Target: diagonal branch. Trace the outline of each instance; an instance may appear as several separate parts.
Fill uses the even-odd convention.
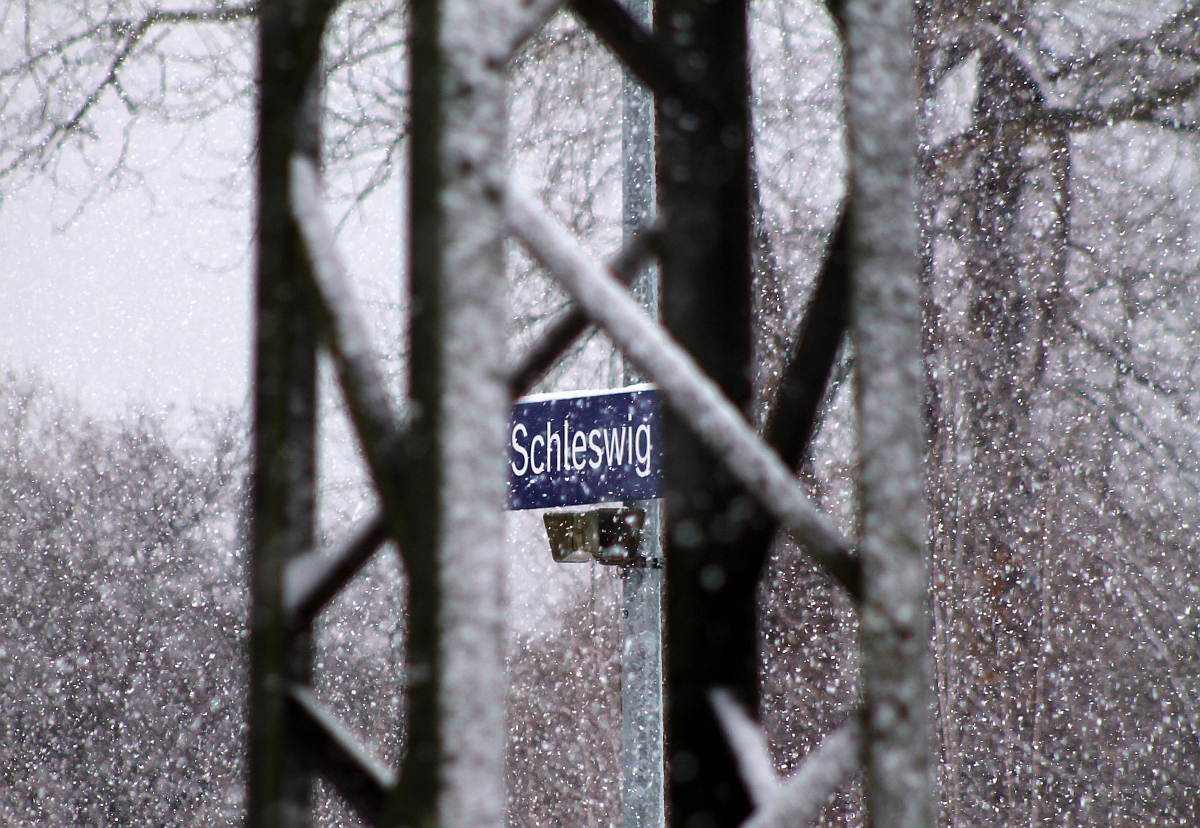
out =
[[[353,531],[349,537],[338,546],[330,550],[312,550],[289,560],[284,573],[284,610],[288,628],[293,634],[308,627],[316,615],[359,570],[389,538],[383,514],[374,514]]]
[[[831,796],[844,786],[861,768],[860,753],[864,732],[857,712],[852,719],[823,740],[818,747],[807,755],[798,770],[779,786],[778,792],[770,801],[759,806],[740,828],[802,828],[816,821]]]
[[[736,759],[742,779],[755,807],[762,808],[780,794],[781,782],[770,753],[766,734],[758,723],[754,721],[730,691],[724,688],[717,687],[710,690],[709,699],[717,719]]]
[[[291,160],[291,206],[310,263],[309,278],[302,279],[303,291],[324,342],[333,360],[351,418],[381,500],[389,527],[401,545],[407,529],[402,493],[405,486],[403,457],[404,433],[399,429],[385,385],[366,337],[366,327],[358,316],[345,269],[336,251],[331,226],[323,212],[317,171],[313,161],[297,153]]]
[[[1076,332],[1085,344],[1114,363],[1120,374],[1131,378],[1140,385],[1151,391],[1170,399],[1173,405],[1182,417],[1189,418],[1193,416],[1192,408],[1185,395],[1185,390],[1161,380],[1141,369],[1132,361],[1132,357],[1126,357],[1115,347],[1088,329],[1073,311],[1069,311],[1062,316],[1067,327]]]
[[[582,309],[604,328],[626,355],[658,384],[675,412],[754,497],[773,514],[831,578],[842,584],[855,599],[859,594],[861,573],[859,561],[830,518],[807,497],[785,464],[768,448],[710,378],[701,371],[691,356],[657,324],[648,318],[629,295],[539,203],[512,186],[505,195],[511,229],[543,266],[571,292]]]
[[[1140,94],[1120,99],[1106,104],[1056,107],[1043,104],[1032,106],[1013,116],[1001,119],[991,118],[980,121],[972,128],[936,147],[920,149],[918,156],[924,175],[935,177],[941,168],[960,163],[972,152],[982,147],[998,146],[1034,135],[1061,134],[1109,128],[1122,122],[1142,122],[1165,126],[1173,125],[1174,121],[1165,115],[1163,111],[1184,103],[1200,90],[1200,72],[1188,78],[1169,82]]]
[[[317,699],[311,688],[301,685],[291,685],[288,695],[294,713],[300,720],[305,743],[315,770],[330,783],[354,810],[369,825],[382,826],[382,813],[387,794],[395,783],[394,774],[375,760],[368,751],[338,719],[335,714]]]
[[[585,313],[574,305],[548,328],[540,337],[518,360],[510,371],[510,389],[514,399],[525,395],[541,377],[562,355],[590,324]],[[623,285],[628,285],[652,254],[654,245],[661,236],[664,228],[661,221],[656,221],[636,234],[617,254],[607,267]]]
[[[1152,31],[1136,37],[1124,37],[1113,40],[1105,49],[1082,58],[1063,61],[1059,67],[1047,79],[1053,82],[1073,78],[1085,78],[1098,72],[1106,62],[1134,53],[1149,58],[1160,57],[1164,54],[1182,57],[1168,46],[1172,35],[1177,35],[1189,23],[1195,20],[1199,4],[1193,0],[1182,4],[1175,14],[1163,21]]]
[[[793,468],[798,467],[807,453],[818,424],[818,415],[848,323],[849,280],[847,270],[848,211],[844,208],[827,255],[817,276],[816,284],[802,319],[791,354],[764,427],[764,436],[768,444]]]
[[[711,96],[700,86],[680,72],[680,62],[672,49],[661,39],[643,26],[617,0],[568,0],[571,9],[613,52],[624,65],[659,98],[676,98],[685,107],[698,113],[710,110],[712,106]]]
[[[831,795],[841,788],[861,766],[859,755],[862,739],[861,715],[856,712],[849,722],[827,737],[805,759],[798,770],[784,781],[776,773],[765,733],[730,692],[722,687],[710,690],[710,701],[727,740],[738,762],[739,769],[756,809],[740,828],[803,828],[816,820]]]

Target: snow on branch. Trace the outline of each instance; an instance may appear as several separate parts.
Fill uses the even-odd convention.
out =
[[[862,767],[859,757],[862,741],[862,726],[857,713],[845,724],[827,737],[806,757],[798,770],[781,784],[776,795],[764,804],[760,804],[740,828],[802,828],[816,821],[831,796],[843,786]]]
[[[284,574],[284,606],[288,627],[293,634],[309,626],[317,614],[326,604],[362,567],[388,538],[386,523],[383,515],[376,512],[350,533],[341,543],[329,549],[313,549],[289,559]]]
[[[290,167],[290,198],[293,213],[306,249],[310,273],[304,293],[335,366],[350,414],[386,511],[396,531],[403,512],[399,498],[400,481],[398,473],[403,432],[397,426],[397,419],[366,333],[366,325],[359,317],[346,270],[336,250],[332,227],[324,213],[318,174],[313,161],[298,153],[292,157]]]
[[[844,725],[826,738],[806,758],[796,773],[784,780],[776,773],[765,733],[727,688],[713,688],[708,696],[727,741],[738,762],[739,772],[756,809],[740,828],[801,828],[815,821],[831,795],[841,788],[860,767],[859,754],[862,738],[861,718],[857,713]]]
[[[718,687],[710,691],[709,698],[719,723],[735,757],[745,786],[755,807],[761,808],[778,795],[781,782],[770,753],[767,739],[763,730],[750,716],[729,690]]]
[[[672,408],[761,504],[773,513],[795,539],[827,573],[857,597],[860,563],[829,517],[808,498],[786,466],[755,433],[749,423],[691,357],[663,328],[651,320],[611,275],[584,250],[570,232],[547,213],[537,201],[511,184],[506,191],[506,205],[511,229],[545,268],[572,294],[586,314],[603,327],[629,358],[658,384]]]
[[[587,316],[578,307],[572,307],[558,318],[516,362],[510,370],[510,389],[514,399],[523,396],[561,356],[587,327],[589,323]],[[655,221],[638,232],[607,264],[609,271],[626,287],[633,281],[639,269],[654,253],[653,248],[662,234],[663,222]]]
[[[316,695],[310,687],[293,683],[289,688],[288,697],[305,726],[305,742],[316,769],[342,796],[367,825],[379,825],[389,794],[396,782],[396,776],[390,768],[376,760],[371,751]]]

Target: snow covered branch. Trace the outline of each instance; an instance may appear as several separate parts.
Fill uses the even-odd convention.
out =
[[[845,784],[861,769],[859,756],[862,739],[862,727],[857,715],[848,722],[823,740],[819,746],[807,756],[797,771],[780,785],[778,792],[771,800],[758,806],[741,828],[801,828],[816,821],[831,796]]]
[[[630,359],[659,385],[672,408],[742,483],[788,530],[830,576],[857,595],[860,564],[830,519],[806,496],[784,463],[755,434],[750,424],[681,346],[643,312],[639,305],[600,264],[585,252],[573,235],[542,208],[535,200],[513,185],[505,193],[510,228],[549,272],[574,296],[581,308],[607,332]]]
[[[740,773],[754,806],[760,809],[778,795],[781,781],[774,767],[766,735],[762,729],[750,716],[729,690],[717,687],[710,690],[710,701],[723,732],[737,760]]]
[[[310,265],[309,289],[305,293],[337,372],[349,411],[393,530],[399,533],[404,512],[399,499],[402,485],[398,471],[403,437],[381,374],[377,369],[375,353],[367,339],[365,324],[359,317],[347,274],[335,247],[332,228],[323,211],[320,186],[316,168],[310,159],[298,154],[291,158],[291,207],[305,245]]]
[[[801,828],[814,822],[832,794],[841,788],[860,767],[859,755],[862,739],[861,717],[856,713],[846,724],[828,736],[806,758],[795,774],[782,780],[775,770],[765,733],[730,692],[723,688],[714,688],[710,693],[710,702],[738,764],[739,771],[756,809],[740,828]]]
[[[284,582],[284,607],[290,631],[306,630],[317,614],[328,602],[362,567],[389,537],[383,514],[377,513],[372,515],[353,531],[338,545],[330,549],[316,548],[290,559],[285,569]]]
[[[572,307],[550,326],[528,350],[522,354],[510,371],[510,388],[514,399],[523,396],[562,355],[588,326],[589,321],[585,313],[577,307]],[[661,235],[662,221],[656,221],[636,234],[608,263],[608,269],[622,284],[627,285],[633,280],[638,271],[653,255],[653,246]]]
[[[334,787],[361,818],[369,825],[379,825],[388,793],[395,784],[395,775],[389,768],[377,761],[368,748],[340,720],[335,713],[319,700],[310,687],[294,683],[289,689],[290,700],[307,728],[307,746],[319,772]]]

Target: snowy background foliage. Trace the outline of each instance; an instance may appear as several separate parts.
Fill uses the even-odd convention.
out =
[[[1200,514],[1196,203],[1200,12],[1195,1],[929,0],[919,5],[924,263],[934,629],[941,821],[945,826],[1178,825],[1200,822]],[[235,824],[241,803],[245,600],[240,523],[247,448],[241,422],[224,414],[92,413],[24,370],[0,382],[0,797],[0,822],[17,825]],[[24,191],[52,181],[55,223],[67,229],[129,190],[150,194],[160,211],[210,209],[242,217],[249,204],[247,113],[252,104],[252,21],[245,5],[218,1],[91,0],[72,5],[5,3],[0,25],[0,223],[15,221]],[[550,565],[536,514],[510,519],[510,821],[515,825],[614,825],[619,821],[617,575],[611,568]],[[818,4],[757,0],[753,5],[755,164],[762,219],[757,234],[758,416],[771,391],[841,201],[843,168],[837,35]],[[513,61],[512,164],[597,254],[610,254],[620,242],[619,68],[575,20],[563,13]],[[405,150],[404,10],[391,3],[343,2],[330,34],[326,160],[346,239],[396,232]],[[761,712],[779,768],[792,769],[856,698],[853,616],[842,597],[787,544],[778,544],[761,585]],[[318,621],[316,688],[385,760],[402,748],[403,578],[392,552],[384,550]],[[854,524],[853,354],[844,354],[804,479],[849,532]],[[328,402],[322,456],[322,532],[332,538],[371,507],[341,413]],[[511,260],[514,353],[566,302],[563,294],[515,250]],[[543,389],[612,385],[621,369],[604,337],[590,336],[544,381]],[[402,342],[394,268],[365,285],[379,342]],[[155,184],[168,161],[205,184],[201,206]],[[202,253],[245,277],[243,217],[229,240]],[[860,801],[853,790],[830,804],[826,825],[860,825]],[[321,824],[353,823],[326,791],[318,797]],[[401,384],[405,349],[388,345],[388,360]],[[4,289],[47,273],[2,273]]]
[[[0,544],[0,670],[6,678],[0,686],[0,821],[10,825],[231,824],[242,800],[239,753],[243,713],[245,599],[238,522],[244,466],[243,428],[228,417],[207,416],[192,434],[167,435],[162,420],[146,414],[119,421],[92,419],[41,383],[8,375],[0,377],[0,514],[4,514]]]

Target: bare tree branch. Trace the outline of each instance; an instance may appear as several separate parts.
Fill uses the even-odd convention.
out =
[[[738,762],[739,771],[755,808],[763,808],[780,793],[781,781],[774,767],[766,734],[744,709],[731,692],[724,688],[718,687],[710,689],[709,699],[726,738]]]
[[[291,159],[291,207],[305,244],[311,271],[309,298],[310,309],[335,364],[348,407],[383,504],[389,527],[402,548],[407,537],[408,517],[401,499],[406,485],[402,452],[405,437],[377,363],[376,351],[367,340],[367,328],[359,318],[347,275],[334,243],[332,230],[325,218],[320,199],[320,187],[315,166],[310,159],[298,154]]]
[[[861,714],[857,710],[848,722],[824,739],[804,760],[795,773],[783,781],[774,797],[759,806],[740,828],[804,828],[818,820],[830,797],[861,770],[860,752],[862,747],[863,729],[859,718]]]

